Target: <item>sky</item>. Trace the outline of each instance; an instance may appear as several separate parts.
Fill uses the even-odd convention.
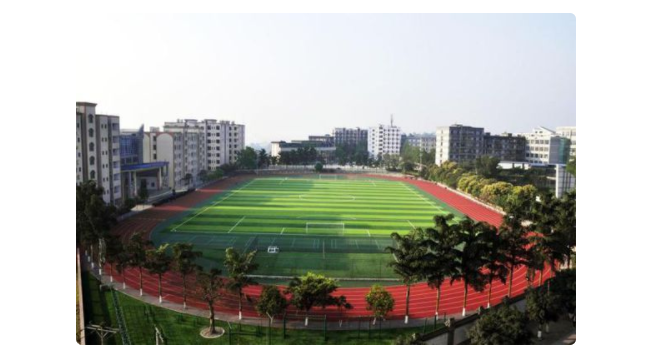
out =
[[[330,134],[335,127],[368,127],[389,123],[391,115],[405,133],[434,132],[438,126],[459,124],[483,127],[491,133],[524,133],[537,126],[553,127],[575,125],[575,17],[570,14],[366,14],[202,15],[122,15],[79,18],[75,57],[76,101],[98,102],[97,113],[120,115],[122,128],[162,126],[164,122],[180,119],[221,119],[246,124],[246,144],[306,139],[308,135]]]

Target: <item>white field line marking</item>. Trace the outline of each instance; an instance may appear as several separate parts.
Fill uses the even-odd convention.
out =
[[[416,228],[409,219],[408,221],[407,219],[407,221],[411,226],[413,229],[417,229]]]
[[[357,240],[353,240],[355,241],[356,248],[359,250],[358,240],[357,242]]]
[[[402,185],[419,197],[421,200],[427,203],[436,208],[437,206],[428,200],[423,197],[420,193],[415,191],[409,187],[407,186],[403,183],[400,184]]]
[[[229,233],[231,233],[243,220],[247,217],[245,216],[241,218],[228,232]]]
[[[377,186],[374,181],[371,181],[371,183],[372,183],[374,187],[378,187]]]
[[[374,240],[375,243],[379,251],[380,247],[378,243],[377,240]]]
[[[275,237],[270,244],[270,246],[274,246],[274,244],[277,238]]]
[[[177,229],[192,220],[204,213],[207,210],[221,203],[240,191],[242,190],[251,184],[255,180],[252,180],[242,187],[237,190],[232,191],[232,193],[223,199],[215,203],[204,208],[204,209],[194,216],[183,222],[183,223],[176,227],[171,231],[176,232],[177,232]]]
[[[367,229],[366,231],[368,236],[371,237],[370,231]]]
[[[286,228],[284,226],[280,234],[283,235],[284,232]]]
[[[323,258],[325,261],[325,239],[323,242]]]
[[[291,247],[295,247],[294,246],[296,239],[295,237],[292,242],[292,243]]]

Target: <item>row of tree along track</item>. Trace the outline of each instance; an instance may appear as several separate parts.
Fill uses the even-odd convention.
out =
[[[155,226],[179,213],[183,212],[219,193],[255,176],[238,176],[213,184],[164,205],[152,208],[122,222],[115,227],[113,233],[127,238],[135,232],[146,232],[150,234]],[[432,195],[476,221],[483,221],[498,227],[502,221],[502,216],[497,212],[433,183],[390,176],[372,176],[384,179],[401,181],[415,186]],[[326,315],[330,318],[367,316],[365,297],[370,288],[339,288],[335,295],[344,295],[354,308],[350,310],[340,311],[333,308],[311,311],[312,315]],[[412,286],[410,302],[410,318],[426,318],[434,315],[436,292],[425,283],[420,283]],[[440,316],[460,314],[462,310],[463,286],[459,282],[453,285],[446,281],[441,289]],[[181,304],[183,300],[182,279],[180,275],[174,272],[169,272],[163,278],[163,300]],[[404,317],[406,286],[391,286],[386,288],[394,297],[396,304],[390,318]],[[244,302],[244,316],[257,317],[253,302],[261,294],[262,286],[251,286],[244,291],[250,298]],[[529,283],[526,276],[526,267],[515,269],[512,291],[513,296],[523,294]],[[468,295],[467,310],[474,311],[487,305],[487,291],[481,293],[471,290]],[[237,314],[238,301],[237,296],[226,294],[217,304],[217,311],[226,313]],[[157,296],[158,278],[144,271],[144,293]],[[492,291],[492,305],[499,303],[507,294],[507,286],[495,281]],[[124,274],[127,286],[139,289],[139,270],[130,267]],[[189,295],[188,305],[207,310],[206,304]],[[116,282],[122,283],[124,278],[106,265],[105,272],[112,275]],[[539,274],[536,274],[533,285],[539,285]],[[543,274],[548,277],[548,267]],[[295,312],[292,307],[291,313]]]

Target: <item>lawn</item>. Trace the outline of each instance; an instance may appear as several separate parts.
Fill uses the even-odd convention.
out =
[[[147,344],[155,344],[155,326],[161,331],[165,344],[180,345],[230,344],[251,345],[259,345],[268,344],[267,327],[234,324],[218,321],[217,325],[228,331],[223,337],[213,340],[205,339],[199,336],[199,331],[208,325],[208,319],[179,313],[156,306],[149,305],[116,291],[117,301],[121,309],[131,343],[136,345]],[[272,329],[271,338],[272,344],[322,344],[363,345],[393,344],[396,337],[431,331],[433,326],[401,329],[378,329],[377,324],[370,333],[365,329],[369,322],[363,322],[364,329],[345,331],[327,331],[325,341],[323,330],[287,330],[284,338],[280,320],[275,322],[276,328]],[[84,272],[84,293],[93,301],[86,310],[88,318],[98,324],[102,323],[109,327],[118,328],[116,309],[110,291],[100,291],[98,281]],[[121,344],[122,340],[119,334],[107,339],[107,344]],[[97,337],[90,332],[89,344],[99,344]]]
[[[314,177],[259,178],[240,183],[226,191],[214,196],[206,202],[158,226],[153,233],[155,244],[182,242],[189,242],[205,254],[200,263],[204,266],[221,268],[225,249],[231,247],[244,251],[257,250],[258,276],[288,277],[313,272],[344,279],[381,279],[386,282],[397,278],[386,265],[392,259],[384,250],[393,243],[390,237],[393,232],[405,234],[415,227],[429,227],[434,216],[452,213],[457,217],[463,216],[431,196],[406,183],[372,178],[352,179],[341,176],[312,176]],[[279,254],[268,253],[269,246],[278,246]]]

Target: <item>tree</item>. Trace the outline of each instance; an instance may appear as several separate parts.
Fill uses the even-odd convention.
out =
[[[93,181],[89,181],[76,186],[76,227],[77,245],[82,244],[86,249],[90,248],[89,258],[92,262],[93,266],[97,256],[99,241],[109,235],[110,230],[116,223],[116,207],[107,205],[103,199],[104,190]]]
[[[426,252],[426,248],[423,244],[424,233],[421,229],[417,229],[406,235],[401,236],[397,233],[393,233],[391,237],[394,241],[396,247],[387,247],[385,251],[394,256],[394,261],[389,262],[388,264],[400,278],[407,288],[405,306],[405,324],[408,323],[409,311],[410,286],[422,279],[422,258]]]
[[[566,168],[567,172],[574,176],[575,178],[576,174],[576,159],[574,156],[573,159],[568,163]]]
[[[209,174],[208,174],[207,170],[202,170],[198,173],[198,177],[201,182],[204,183],[208,181]]]
[[[442,285],[448,276],[456,275],[457,270],[456,257],[454,248],[456,243],[455,231],[449,223],[455,218],[450,214],[443,216],[434,216],[435,227],[429,228],[425,231],[427,239],[422,244],[428,249],[423,256],[423,264],[422,269],[424,278],[427,280],[427,284],[436,291],[435,316],[439,315]]]
[[[323,165],[321,163],[317,163],[315,166],[315,170],[317,173],[321,173],[323,170]]]
[[[421,338],[420,334],[416,333],[415,333],[411,335],[402,335],[397,337],[394,344],[397,345],[425,345],[424,341],[421,340]]]
[[[250,285],[257,285],[257,283],[248,276],[258,268],[258,264],[254,263],[253,261],[258,251],[253,251],[243,255],[233,248],[228,248],[225,252],[225,259],[224,264],[228,271],[229,279],[226,285],[227,289],[233,293],[237,294],[239,303],[239,320],[242,320],[242,303],[244,294],[243,289]]]
[[[270,324],[272,324],[275,316],[283,314],[289,305],[289,302],[277,287],[272,285],[263,286],[262,292],[256,305],[256,311],[261,315],[266,315],[270,320]]]
[[[486,274],[488,287],[487,309],[491,308],[492,287],[495,280],[499,281],[505,285],[507,276],[509,272],[505,264],[506,257],[503,248],[503,242],[496,231],[492,233],[484,236],[484,266]]]
[[[291,295],[290,303],[300,311],[304,311],[306,315],[305,320],[305,325],[308,326],[308,317],[310,310],[314,307],[319,307],[323,309],[329,306],[339,306],[345,303],[345,296],[335,297],[331,295],[338,289],[337,282],[333,279],[327,278],[322,275],[313,274],[309,272],[305,276],[299,277],[294,277],[290,282],[285,292]]]
[[[215,323],[215,310],[214,306],[216,301],[220,299],[222,295],[221,290],[223,286],[223,281],[220,276],[221,272],[219,269],[213,268],[208,273],[204,272],[200,269],[197,275],[196,284],[196,296],[202,301],[207,303],[209,310],[209,332],[212,336],[216,334]]]
[[[156,249],[150,249],[146,251],[146,257],[145,268],[152,274],[157,275],[158,279],[158,290],[159,302],[161,305],[163,301],[162,294],[162,281],[163,275],[167,273],[171,268],[172,261],[172,257],[167,254],[167,249],[170,244],[164,244]]]
[[[268,155],[265,149],[261,149],[258,154],[258,167],[262,168],[266,167],[270,165],[270,160]]]
[[[390,293],[380,285],[373,285],[370,291],[366,295],[365,299],[367,303],[367,310],[372,312],[374,319],[373,325],[377,319],[385,319],[388,313],[393,310],[395,301]]]
[[[238,156],[236,163],[240,168],[245,169],[257,169],[259,161],[258,156],[255,150],[251,147],[247,147],[241,151]]]
[[[555,275],[555,277],[551,278],[547,286],[553,294],[557,297],[559,306],[561,306],[564,312],[568,313],[574,320],[576,312],[576,269],[567,269],[559,271]]]
[[[139,273],[139,282],[140,296],[143,296],[143,268],[146,262],[146,251],[153,248],[153,243],[143,238],[144,232],[135,232],[131,237],[129,241],[126,246],[126,251],[130,260],[129,261],[128,265],[138,269]]]
[[[548,329],[548,323],[557,321],[560,316],[560,308],[559,301],[556,296],[546,289],[540,287],[535,289],[532,288],[527,290],[526,295],[526,312],[530,320],[534,321],[539,325],[537,335],[538,339],[542,340],[542,333],[544,326]]]
[[[191,173],[187,173],[184,177],[184,180],[187,186],[190,186],[193,180],[193,175]]]
[[[506,304],[503,304],[493,309],[489,310],[482,315],[468,332],[469,337],[472,345],[521,345],[532,344],[531,335],[526,328],[527,320],[525,314]]]
[[[529,243],[527,237],[529,233],[529,226],[524,223],[520,213],[516,212],[509,212],[504,218],[503,223],[499,231],[499,236],[501,239],[505,265],[509,272],[508,283],[508,297],[512,297],[512,289],[514,270],[519,266],[527,264],[528,260],[528,256],[527,247]]]
[[[110,281],[113,282],[113,272],[115,265],[121,263],[121,260],[125,252],[125,248],[118,236],[108,235],[104,241],[106,247],[105,255],[106,261],[110,266]]]
[[[498,178],[499,171],[498,166],[500,161],[498,158],[487,156],[479,156],[474,161],[474,168],[477,175],[480,175],[486,178],[491,178],[495,179]]]
[[[465,218],[455,226],[457,231],[457,246],[462,246],[462,249],[455,249],[457,271],[451,277],[451,283],[458,280],[462,281],[463,285],[463,310],[462,315],[466,316],[468,288],[472,287],[475,291],[479,292],[483,291],[487,282],[487,277],[482,270],[486,262],[485,258],[486,252],[486,236],[496,235],[494,227],[484,222],[475,222],[469,218]]]
[[[182,275],[183,289],[183,305],[185,310],[187,307],[187,276],[193,274],[198,270],[198,266],[195,261],[198,258],[202,256],[202,252],[198,251],[193,251],[193,245],[189,243],[176,243],[173,247],[173,269]]]

